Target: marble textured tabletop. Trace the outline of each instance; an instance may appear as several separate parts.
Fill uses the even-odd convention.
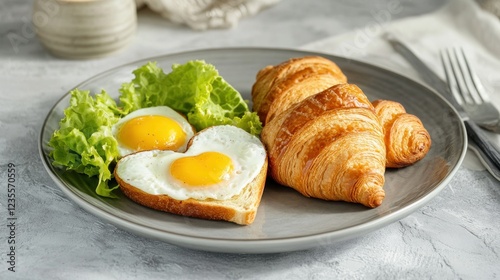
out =
[[[51,56],[38,41],[30,21],[32,0],[5,0],[0,3],[0,154],[0,204],[1,208],[0,249],[1,254],[0,279],[277,279],[492,279],[500,278],[500,183],[486,172],[461,167],[443,191],[429,203],[404,219],[358,238],[305,251],[272,254],[242,255],[211,253],[178,247],[167,243],[138,236],[107,223],[87,212],[68,199],[50,178],[42,165],[37,146],[39,132],[46,114],[61,96],[83,80],[113,67],[143,58],[188,50],[234,46],[258,46],[296,48],[314,41],[359,28],[373,21],[375,13],[395,1],[402,6],[401,12],[393,15],[393,19],[428,13],[440,7],[445,1],[425,0],[421,1],[393,0],[361,1],[357,0],[319,1],[284,0],[252,17],[242,19],[236,28],[201,31],[170,23],[147,9],[138,11],[138,27],[135,39],[129,46],[119,52],[105,58],[86,60],[65,60]],[[9,177],[15,172],[16,215],[15,228],[7,218]],[[15,264],[15,273],[9,270]],[[11,250],[12,240],[16,249]]]

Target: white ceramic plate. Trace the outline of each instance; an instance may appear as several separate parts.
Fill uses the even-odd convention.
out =
[[[431,150],[423,160],[410,167],[386,172],[386,197],[382,205],[374,210],[360,205],[341,202],[329,202],[303,197],[291,189],[271,183],[267,184],[255,222],[248,226],[240,226],[236,224],[183,217],[149,209],[134,203],[119,193],[119,199],[106,199],[94,194],[95,179],[51,167],[47,143],[63,115],[63,111],[69,104],[69,94],[64,95],[50,111],[42,128],[39,145],[42,159],[48,172],[66,195],[89,212],[119,227],[137,234],[166,241],[173,244],[202,250],[239,253],[267,253],[300,250],[333,243],[370,232],[403,218],[425,204],[442,190],[456,171],[464,157],[467,143],[464,125],[450,105],[430,89],[398,74],[360,62],[330,55],[293,50],[252,48],[230,48],[224,49],[201,50],[162,56],[125,65],[100,74],[82,83],[76,87],[97,92],[104,88],[117,98],[119,85],[132,79],[132,71],[150,60],[156,61],[167,73],[173,63],[183,63],[195,59],[202,59],[215,65],[222,76],[248,99],[257,71],[267,65],[276,64],[293,57],[316,54],[329,58],[339,65],[351,83],[357,84],[371,100],[382,98],[401,102],[409,112],[420,117],[433,139]]]

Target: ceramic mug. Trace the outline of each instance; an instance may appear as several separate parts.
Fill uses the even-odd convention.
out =
[[[137,17],[135,0],[34,0],[32,19],[39,40],[50,52],[59,57],[77,59],[93,58],[107,55],[125,47],[134,36],[137,25]]]

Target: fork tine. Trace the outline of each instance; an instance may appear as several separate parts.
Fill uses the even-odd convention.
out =
[[[452,67],[453,72],[458,86],[458,91],[459,93],[467,104],[473,104],[477,101],[471,93],[469,89],[469,84],[468,77],[469,77],[465,71],[463,62],[461,60],[456,50],[456,49],[448,49],[448,53]]]
[[[500,133],[500,114],[497,108],[492,103],[488,101],[488,94],[484,89],[479,79],[476,75],[468,62],[464,51],[460,49],[441,49],[440,54],[447,81],[448,87],[456,102],[463,107],[469,117],[481,127],[493,132]]]
[[[457,63],[460,68],[460,71],[462,75],[464,85],[467,90],[468,94],[476,104],[481,104],[483,101],[477,89],[472,77],[473,73],[468,62],[464,52],[462,48],[455,48],[454,53]]]
[[[489,95],[487,94],[485,89],[478,76],[473,69],[469,63],[466,55],[463,49],[461,47],[460,51],[464,66],[467,72],[470,79],[470,83],[471,89],[468,89],[472,92],[470,93],[474,92],[477,97],[483,101],[489,101]]]
[[[453,66],[451,60],[450,50],[446,49],[440,52],[442,62],[449,88],[452,94],[457,102],[458,103],[462,105],[464,103],[464,99],[460,93],[458,89],[459,87]]]

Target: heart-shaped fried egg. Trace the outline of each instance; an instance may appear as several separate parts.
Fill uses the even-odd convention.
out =
[[[157,195],[167,195],[178,200],[184,200],[190,198],[201,200],[209,199],[226,200],[237,194],[259,174],[266,160],[266,151],[260,140],[242,129],[228,125],[214,126],[201,131],[192,138],[185,153],[176,152],[168,150],[154,150],[135,153],[122,158],[117,164],[115,173],[122,181],[147,193]]]

